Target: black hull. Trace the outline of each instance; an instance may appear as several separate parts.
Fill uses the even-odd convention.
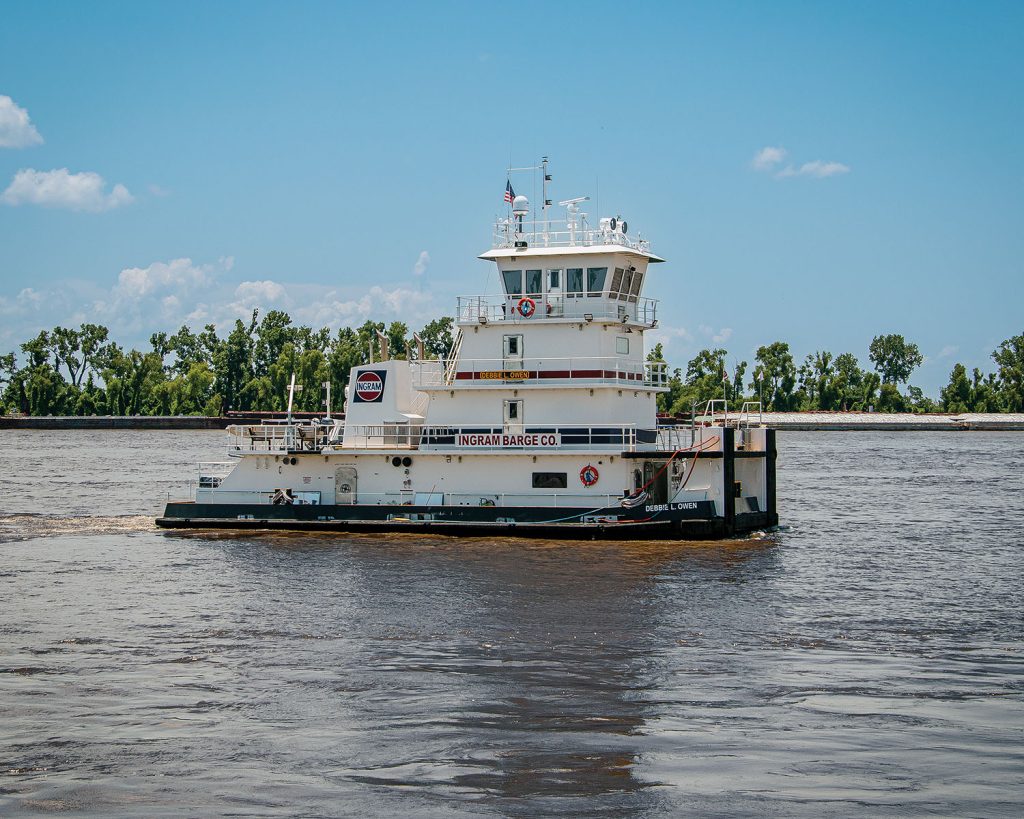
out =
[[[771,527],[777,524],[777,517],[767,512],[737,514],[729,521],[715,514],[714,503],[696,502],[640,507],[631,511],[616,507],[599,510],[543,507],[439,507],[350,505],[329,506],[168,503],[163,517],[157,519],[157,525],[169,529],[280,530],[315,532],[383,533],[414,533],[476,537],[519,537],[543,539],[598,540],[666,540],[715,539]]]

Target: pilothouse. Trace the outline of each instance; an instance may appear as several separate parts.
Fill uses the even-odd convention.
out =
[[[506,186],[509,213],[496,221],[491,248],[478,257],[496,266],[500,293],[457,297],[454,344],[444,358],[425,358],[421,345],[409,360],[391,359],[384,344],[375,361],[352,368],[343,420],[269,423],[231,427],[228,464],[202,464],[194,498],[169,503],[157,524],[167,527],[271,528],[349,531],[426,531],[449,534],[618,539],[719,537],[776,525],[774,432],[763,427],[758,404],[732,410],[719,401],[685,425],[658,422],[656,395],[667,390],[666,364],[646,359],[644,334],[658,325],[657,302],[643,295],[649,272],[663,261],[620,215],[601,217],[593,227],[583,209],[587,196],[560,201],[565,216],[549,220],[547,159],[536,169],[543,172],[542,219],[530,220],[531,204]]]

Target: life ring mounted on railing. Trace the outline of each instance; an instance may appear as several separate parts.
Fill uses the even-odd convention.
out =
[[[517,310],[522,317],[529,319],[536,313],[536,302],[532,299],[528,297],[524,297],[517,303]]]

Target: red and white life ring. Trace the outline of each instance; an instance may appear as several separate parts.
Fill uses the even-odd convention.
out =
[[[525,296],[517,303],[517,309],[521,316],[525,318],[531,318],[534,314],[536,310],[536,304],[534,300]]]
[[[582,484],[586,487],[592,487],[599,481],[599,472],[595,466],[589,464],[580,470],[580,479]]]

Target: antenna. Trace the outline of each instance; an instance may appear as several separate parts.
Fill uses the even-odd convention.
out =
[[[567,224],[570,234],[570,243],[574,245],[576,240],[577,218],[580,212],[578,206],[580,202],[589,201],[589,196],[584,196],[561,201],[557,204],[567,208]]]
[[[287,420],[290,425],[292,419],[292,414],[294,395],[297,392],[301,392],[303,388],[303,385],[296,385],[296,379],[294,371],[291,375],[290,383],[288,388],[289,398],[288,396],[287,416]]]
[[[546,156],[542,158],[542,165],[543,177],[542,192],[543,208],[545,220],[547,219],[547,211],[552,205],[552,200],[547,198],[547,183],[552,181],[552,176],[548,171],[549,158]]]

